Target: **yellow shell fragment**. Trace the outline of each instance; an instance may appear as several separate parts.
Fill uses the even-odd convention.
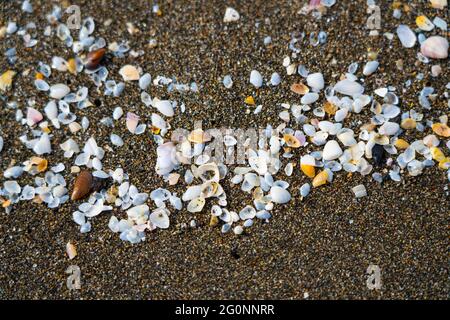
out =
[[[436,123],[432,125],[432,128],[433,132],[440,136],[446,137],[450,137],[450,128],[445,124],[440,123]]]
[[[303,173],[310,178],[314,178],[315,176],[315,167],[311,165],[301,164],[301,166],[300,166]]]
[[[441,149],[440,149],[436,147],[432,147],[430,148],[431,154],[433,159],[440,162],[441,161],[445,159],[445,156]]]
[[[0,90],[5,91],[9,89],[11,87],[13,79],[16,74],[16,72],[11,70],[9,70],[5,72],[0,76]]]
[[[76,62],[74,58],[72,58],[68,60],[68,70],[70,73],[75,74],[77,73],[76,68]]]
[[[446,157],[448,158],[445,158],[439,162],[439,168],[444,170],[448,170],[450,167],[450,157]]]
[[[42,73],[38,72],[36,72],[35,79],[38,80],[42,80],[44,79],[44,75]]]
[[[411,130],[416,128],[416,121],[414,119],[410,118],[405,118],[407,119],[402,120],[401,125],[402,128],[406,130]]]
[[[299,148],[300,146],[301,145],[299,140],[294,136],[290,134],[285,134],[283,137],[284,141],[285,141],[287,146],[293,148]]]
[[[431,31],[434,27],[434,25],[426,16],[422,15],[416,18],[416,23],[418,27],[422,30],[427,31]]]
[[[37,168],[38,172],[43,172],[46,170],[48,165],[48,161],[45,159],[38,157],[33,156],[30,160],[30,164],[32,165],[36,165],[36,170]]]
[[[251,96],[249,96],[245,98],[245,103],[249,105],[255,105],[255,102],[253,97]]]
[[[313,187],[318,187],[323,185],[327,183],[328,175],[327,171],[323,170],[325,171],[321,171],[313,180],[312,183]]]
[[[202,129],[195,129],[188,135],[188,139],[190,142],[197,143],[201,143],[206,142],[211,140],[211,136],[203,131]]]
[[[324,106],[324,110],[327,114],[331,115],[335,115],[336,111],[337,111],[337,107],[333,104],[327,101],[328,102],[325,102]]]
[[[402,150],[407,149],[409,147],[409,143],[406,141],[402,139],[397,139],[395,143],[395,147]]]

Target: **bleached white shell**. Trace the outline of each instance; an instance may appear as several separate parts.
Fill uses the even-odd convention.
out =
[[[51,98],[57,99],[61,99],[67,95],[70,91],[70,89],[67,85],[63,84],[59,83],[61,84],[56,84],[51,86],[50,88],[50,92],[49,94]]]
[[[291,196],[289,192],[286,190],[278,186],[272,186],[270,190],[270,194],[271,198],[274,203],[278,203],[283,204],[288,202],[291,200]]]
[[[238,21],[240,17],[239,13],[233,8],[229,7],[227,7],[225,13],[223,20],[223,21],[227,23],[230,22]]]
[[[188,203],[187,210],[192,213],[199,212],[202,210],[206,202],[204,198],[200,197],[193,199]]]
[[[309,74],[307,77],[307,82],[308,86],[312,88],[314,92],[315,91],[319,91],[323,89],[325,84],[324,83],[323,73],[313,73],[313,74]]]
[[[46,153],[50,153],[52,149],[51,150],[51,145],[49,137],[47,133],[44,133],[39,139],[35,145],[34,144],[33,150],[36,154],[41,155]]]
[[[256,216],[256,210],[251,206],[246,206],[246,207],[242,209],[239,213],[239,217],[243,220],[252,219]]]
[[[377,69],[379,65],[379,62],[377,61],[370,61],[364,66],[363,73],[366,76],[373,74]]]
[[[353,193],[354,193],[356,198],[359,198],[367,196],[367,192],[365,186],[361,184],[361,185],[356,186],[352,188]]]
[[[154,106],[156,109],[164,115],[168,117],[171,117],[175,114],[174,113],[173,107],[171,101],[167,100],[157,100],[156,102],[155,100]]]
[[[322,156],[324,160],[328,160],[327,161],[336,159],[340,157],[341,156],[343,152],[337,141],[333,140],[329,140],[325,145]]]
[[[408,48],[412,48],[416,44],[417,38],[415,33],[406,25],[400,24],[397,28],[397,34],[400,40],[403,47]]]
[[[149,219],[152,224],[157,227],[162,229],[166,229],[170,226],[170,221],[167,213],[167,209],[159,208],[151,213]]]
[[[319,95],[318,94],[314,92],[312,92],[305,94],[301,99],[301,103],[306,105],[311,104],[315,102],[319,99]]]
[[[400,127],[398,123],[392,122],[385,122],[379,129],[379,133],[382,135],[393,135],[398,131]]]
[[[357,82],[346,79],[340,81],[334,86],[334,90],[339,93],[346,95],[352,96],[362,94],[364,91],[364,87],[362,86],[358,83]]]
[[[260,88],[262,86],[263,80],[262,75],[256,70],[252,70],[250,76],[250,83],[256,87],[256,88]]]
[[[123,77],[124,81],[132,81],[139,80],[139,72],[137,68],[131,65],[125,65],[119,70],[119,74]]]

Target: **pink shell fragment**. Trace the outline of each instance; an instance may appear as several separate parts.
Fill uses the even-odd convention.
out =
[[[31,107],[28,107],[27,112],[27,124],[30,126],[32,126],[38,123],[43,120],[43,115],[37,110]]]
[[[448,40],[443,37],[439,36],[432,36],[427,39],[422,43],[421,48],[421,53],[425,56],[429,58],[436,59],[446,59],[448,56],[449,45]]]
[[[126,126],[129,131],[133,134],[134,134],[138,123],[140,118],[136,114],[128,112],[127,114],[126,121]]]

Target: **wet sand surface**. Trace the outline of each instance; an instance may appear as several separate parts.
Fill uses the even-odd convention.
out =
[[[404,173],[402,183],[387,180],[381,185],[368,176],[338,172],[332,184],[314,190],[301,202],[297,189],[309,179],[297,171],[292,177],[280,176],[291,184],[293,199],[286,205],[276,205],[269,223],[259,221],[242,236],[221,233],[218,227],[209,227],[209,213],[191,214],[184,209],[172,215],[170,229],[147,233],[146,242],[135,245],[122,241],[107,228],[111,213],[103,213],[92,220],[92,232],[81,234],[71,215],[80,202],[69,201],[55,210],[29,202],[19,202],[10,214],[0,213],[0,299],[303,299],[306,292],[313,299],[355,298],[360,299],[447,299],[449,295],[448,232],[450,207],[447,174],[434,166],[415,178]],[[327,82],[335,82],[353,61],[364,65],[369,50],[379,51],[380,68],[375,75],[366,78],[366,93],[384,85],[394,85],[401,91],[405,81],[422,71],[425,77],[400,94],[402,111],[418,105],[418,93],[428,82],[441,94],[449,78],[449,59],[438,61],[444,71],[437,79],[430,76],[430,65],[417,64],[417,49],[404,49],[396,37],[391,44],[383,36],[369,37],[365,25],[368,17],[365,1],[339,1],[319,20],[296,13],[304,6],[304,1],[206,1],[202,2],[172,1],[161,3],[162,16],[153,15],[150,1],[72,1],[80,6],[83,17],[92,16],[96,22],[96,35],[104,37],[107,42],[129,40],[131,49],[145,51],[144,56],[119,59],[108,55],[107,66],[112,79],[120,80],[119,68],[128,63],[140,66],[154,77],[158,75],[173,76],[183,83],[195,81],[200,88],[199,93],[168,93],[165,88],[150,87],[149,94],[186,103],[186,114],[170,119],[171,127],[193,129],[194,120],[202,120],[204,128],[226,127],[249,128],[282,123],[278,118],[281,102],[298,102],[299,97],[288,89],[300,76],[286,77],[281,60],[292,52],[288,48],[291,32],[328,32],[328,42],[322,46],[305,45],[296,61],[305,65],[312,72],[323,72]],[[87,84],[91,98],[98,106],[77,111],[77,117],[88,116],[91,124],[88,130],[75,135],[81,143],[94,135],[100,146],[110,145],[109,136],[111,132],[119,133],[127,146],[108,151],[102,165],[108,169],[123,168],[142,193],[167,185],[155,172],[156,146],[148,134],[131,135],[122,121],[112,129],[100,124],[100,120],[117,106],[140,115],[148,123],[151,114],[141,101],[137,85],[128,85],[120,98],[105,97],[83,73],[75,77],[68,72],[52,72],[52,83],[64,82],[74,89]],[[34,20],[38,27],[38,46],[26,49],[17,36],[0,40],[0,53],[16,45],[19,59],[13,69],[21,71],[36,67],[39,61],[50,63],[53,55],[69,58],[74,54],[55,38],[45,38],[41,31],[46,26],[45,15],[51,11],[52,1],[33,1],[35,13],[26,15],[21,12],[19,2],[1,1],[0,6],[0,25],[14,19],[20,26]],[[6,142],[0,157],[0,174],[13,162],[22,162],[34,155],[17,138],[28,130],[15,121],[15,111],[0,103],[0,132]],[[444,17],[445,13],[429,8],[428,1],[414,1],[413,11],[397,20],[392,17],[391,1],[382,1],[382,32],[393,32],[399,23],[413,25],[417,13]],[[48,96],[34,89],[33,72],[27,77],[17,76],[7,97],[25,107],[27,99],[35,97],[38,107],[46,104]],[[279,88],[266,87],[256,90],[248,82],[248,76],[254,68],[266,76],[277,70],[284,78]],[[224,187],[228,197],[229,207],[238,210],[252,200],[237,187],[227,183]],[[368,290],[366,269],[371,263],[381,268],[382,286],[381,290]],[[68,290],[66,268],[76,264],[81,270],[81,290]],[[263,111],[259,115],[247,114],[243,99],[252,94],[258,104],[263,104]],[[224,25],[223,15],[227,6],[236,8],[242,16],[237,23]],[[63,161],[69,169],[74,159],[65,159],[60,149],[47,157],[50,166]],[[52,144],[57,146],[72,135],[65,127],[53,132]],[[435,119],[449,110],[443,98],[426,115]],[[369,196],[356,200],[350,188],[362,183],[367,187]],[[64,248],[69,240],[77,245],[78,255],[70,262]],[[345,121],[370,120],[370,111],[367,109]],[[231,90],[225,90],[221,79],[229,73],[235,81]],[[135,35],[127,33],[126,22],[131,22],[141,31]],[[9,69],[6,56],[0,56],[0,70]],[[394,63],[400,58],[404,60],[404,71],[398,71]],[[64,176],[71,187],[75,176],[66,170]],[[184,182],[171,189],[181,195],[186,186]],[[150,38],[156,38],[159,44],[154,48],[146,47]],[[197,220],[197,228],[181,227],[193,219]],[[24,174],[20,183],[32,183],[32,177]],[[272,45],[264,46],[264,36],[272,36]],[[102,24],[108,17],[114,20],[108,28]],[[408,132],[404,138],[412,142],[416,135]],[[118,217],[126,215],[115,207],[113,213]]]

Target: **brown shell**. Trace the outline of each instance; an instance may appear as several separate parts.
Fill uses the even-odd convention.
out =
[[[105,54],[106,50],[107,49],[101,48],[96,50],[95,50],[88,53],[86,62],[85,66],[86,68],[91,70],[96,69],[99,65]]]
[[[84,170],[85,171],[81,171],[75,180],[73,191],[71,197],[72,200],[79,200],[83,198],[89,194],[92,188],[93,184],[93,178],[92,174],[88,171]]]

